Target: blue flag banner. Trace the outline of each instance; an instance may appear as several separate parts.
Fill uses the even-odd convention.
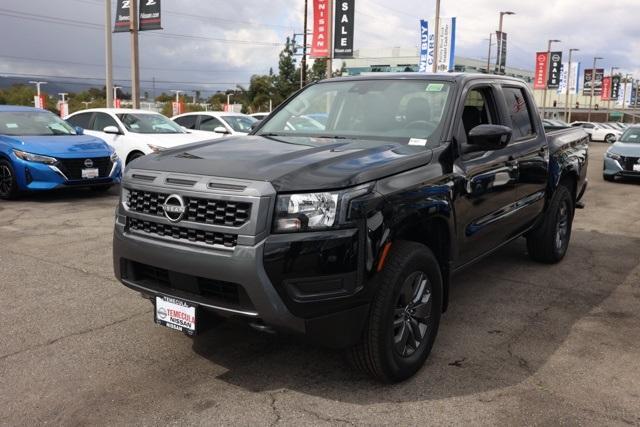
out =
[[[419,67],[418,71],[423,73],[431,71],[432,63],[433,58],[431,56],[431,62],[429,62],[429,50],[430,41],[428,27],[428,20],[420,20],[420,56]]]

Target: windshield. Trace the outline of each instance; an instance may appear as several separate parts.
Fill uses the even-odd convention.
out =
[[[159,114],[141,113],[128,113],[124,114],[117,114],[118,117],[122,122],[128,131],[141,134],[167,134],[186,133],[181,127],[164,116]]]
[[[0,113],[0,134],[16,136],[45,136],[68,135],[76,135],[75,130],[67,123],[52,113],[48,112],[28,111],[30,112],[4,112]]]
[[[445,82],[422,80],[359,80],[349,81],[321,83],[309,87],[291,101],[280,111],[272,115],[260,130],[259,134],[357,138],[362,139],[381,138],[408,141],[413,138],[419,139],[418,145],[425,145],[428,139],[433,139],[441,126],[446,105],[449,98],[450,84]]]
[[[625,130],[621,137],[620,136],[619,142],[628,143],[640,143],[640,127],[635,127],[633,128],[629,128]]]
[[[235,132],[248,133],[251,131],[251,127],[254,123],[258,121],[256,118],[248,116],[223,116],[221,117]]]

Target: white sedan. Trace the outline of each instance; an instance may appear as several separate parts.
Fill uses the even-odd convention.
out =
[[[144,155],[185,144],[212,139],[204,133],[192,133],[178,126],[162,114],[144,110],[97,108],[75,112],[64,119],[72,125],[83,128],[86,134],[99,137],[113,147],[125,164]]]
[[[203,111],[199,112],[194,112],[186,113],[172,117],[172,120],[181,126],[189,130],[211,132],[217,137],[221,137],[225,135],[247,135],[251,130],[252,125],[258,121],[253,117],[241,113],[210,111]]]
[[[621,130],[611,128],[595,122],[588,122],[576,121],[571,123],[571,127],[581,127],[589,136],[591,141],[600,141],[604,142],[613,143],[617,141],[622,134]]]

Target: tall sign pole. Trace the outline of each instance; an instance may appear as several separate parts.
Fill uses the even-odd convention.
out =
[[[333,56],[333,44],[334,36],[333,32],[334,26],[334,4],[333,0],[328,0],[329,17],[328,24],[329,22],[328,35],[328,44],[329,50],[327,58],[326,77],[331,79],[332,75],[332,70],[333,66],[332,62]]]
[[[307,43],[308,21],[308,0],[304,0],[304,17],[303,44],[302,51],[303,51],[301,63],[301,89],[306,84],[307,76]]]
[[[604,59],[601,57],[594,57],[593,60],[593,66],[591,76],[591,88],[589,105],[588,116],[587,121],[590,122],[591,120],[593,102],[593,98],[595,95],[596,72],[596,61],[599,59]]]
[[[112,56],[112,52],[111,15],[111,0],[105,0],[105,65],[106,83],[105,81],[106,93],[106,108],[113,108],[113,98],[112,94],[113,90],[113,77]]]
[[[543,99],[542,106],[541,110],[543,119],[545,116],[545,110],[547,97],[548,83],[546,80],[544,84]],[[548,41],[547,57],[547,61],[550,62],[550,57],[551,47],[552,43],[558,43],[562,41],[555,39],[553,39]]]
[[[566,75],[566,82],[565,105],[565,121],[568,123],[570,119],[570,114],[571,104],[569,99],[571,88],[572,64],[572,53],[580,50],[576,48],[569,48],[568,65],[568,69]]]
[[[138,0],[131,0],[129,12],[130,12],[130,25],[129,29],[131,34],[131,74],[132,96],[133,108],[140,108],[140,90],[139,86],[140,82],[139,73],[139,60],[138,37]]]
[[[435,24],[434,37],[435,35],[434,44],[433,65],[432,72],[435,73],[437,72],[439,41],[440,17],[440,0],[436,0],[435,19]]]

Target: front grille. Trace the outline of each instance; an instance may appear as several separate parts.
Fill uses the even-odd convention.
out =
[[[97,158],[85,158],[63,159],[59,159],[58,166],[59,168],[69,180],[77,180],[82,179],[82,170],[88,168],[85,164],[86,159],[90,159],[94,164],[89,168],[97,168],[99,172],[99,177],[107,177],[109,174],[113,165],[111,161],[110,157],[99,157]]]
[[[186,211],[183,220],[188,221],[205,224],[229,226],[237,227],[243,225],[249,220],[251,208],[251,203],[199,198],[183,196],[186,207]],[[162,205],[169,194],[158,193],[154,192],[137,190],[129,190],[126,204],[131,211],[158,216],[164,216],[164,211]]]
[[[235,283],[211,279],[180,273],[149,265],[131,261],[125,261],[123,271],[127,279],[158,292],[166,293],[173,296],[186,298],[200,302],[240,309],[255,309],[242,285]]]
[[[634,169],[633,170],[634,165],[638,164],[638,161],[640,158],[636,157],[622,157],[622,160],[623,168],[628,171],[633,171]]]
[[[237,235],[233,234],[215,232],[199,230],[173,225],[164,224],[151,221],[142,220],[135,218],[127,217],[127,230],[140,231],[151,234],[164,237],[169,237],[178,240],[201,243],[209,245],[221,245],[232,248],[236,246],[237,242]]]

